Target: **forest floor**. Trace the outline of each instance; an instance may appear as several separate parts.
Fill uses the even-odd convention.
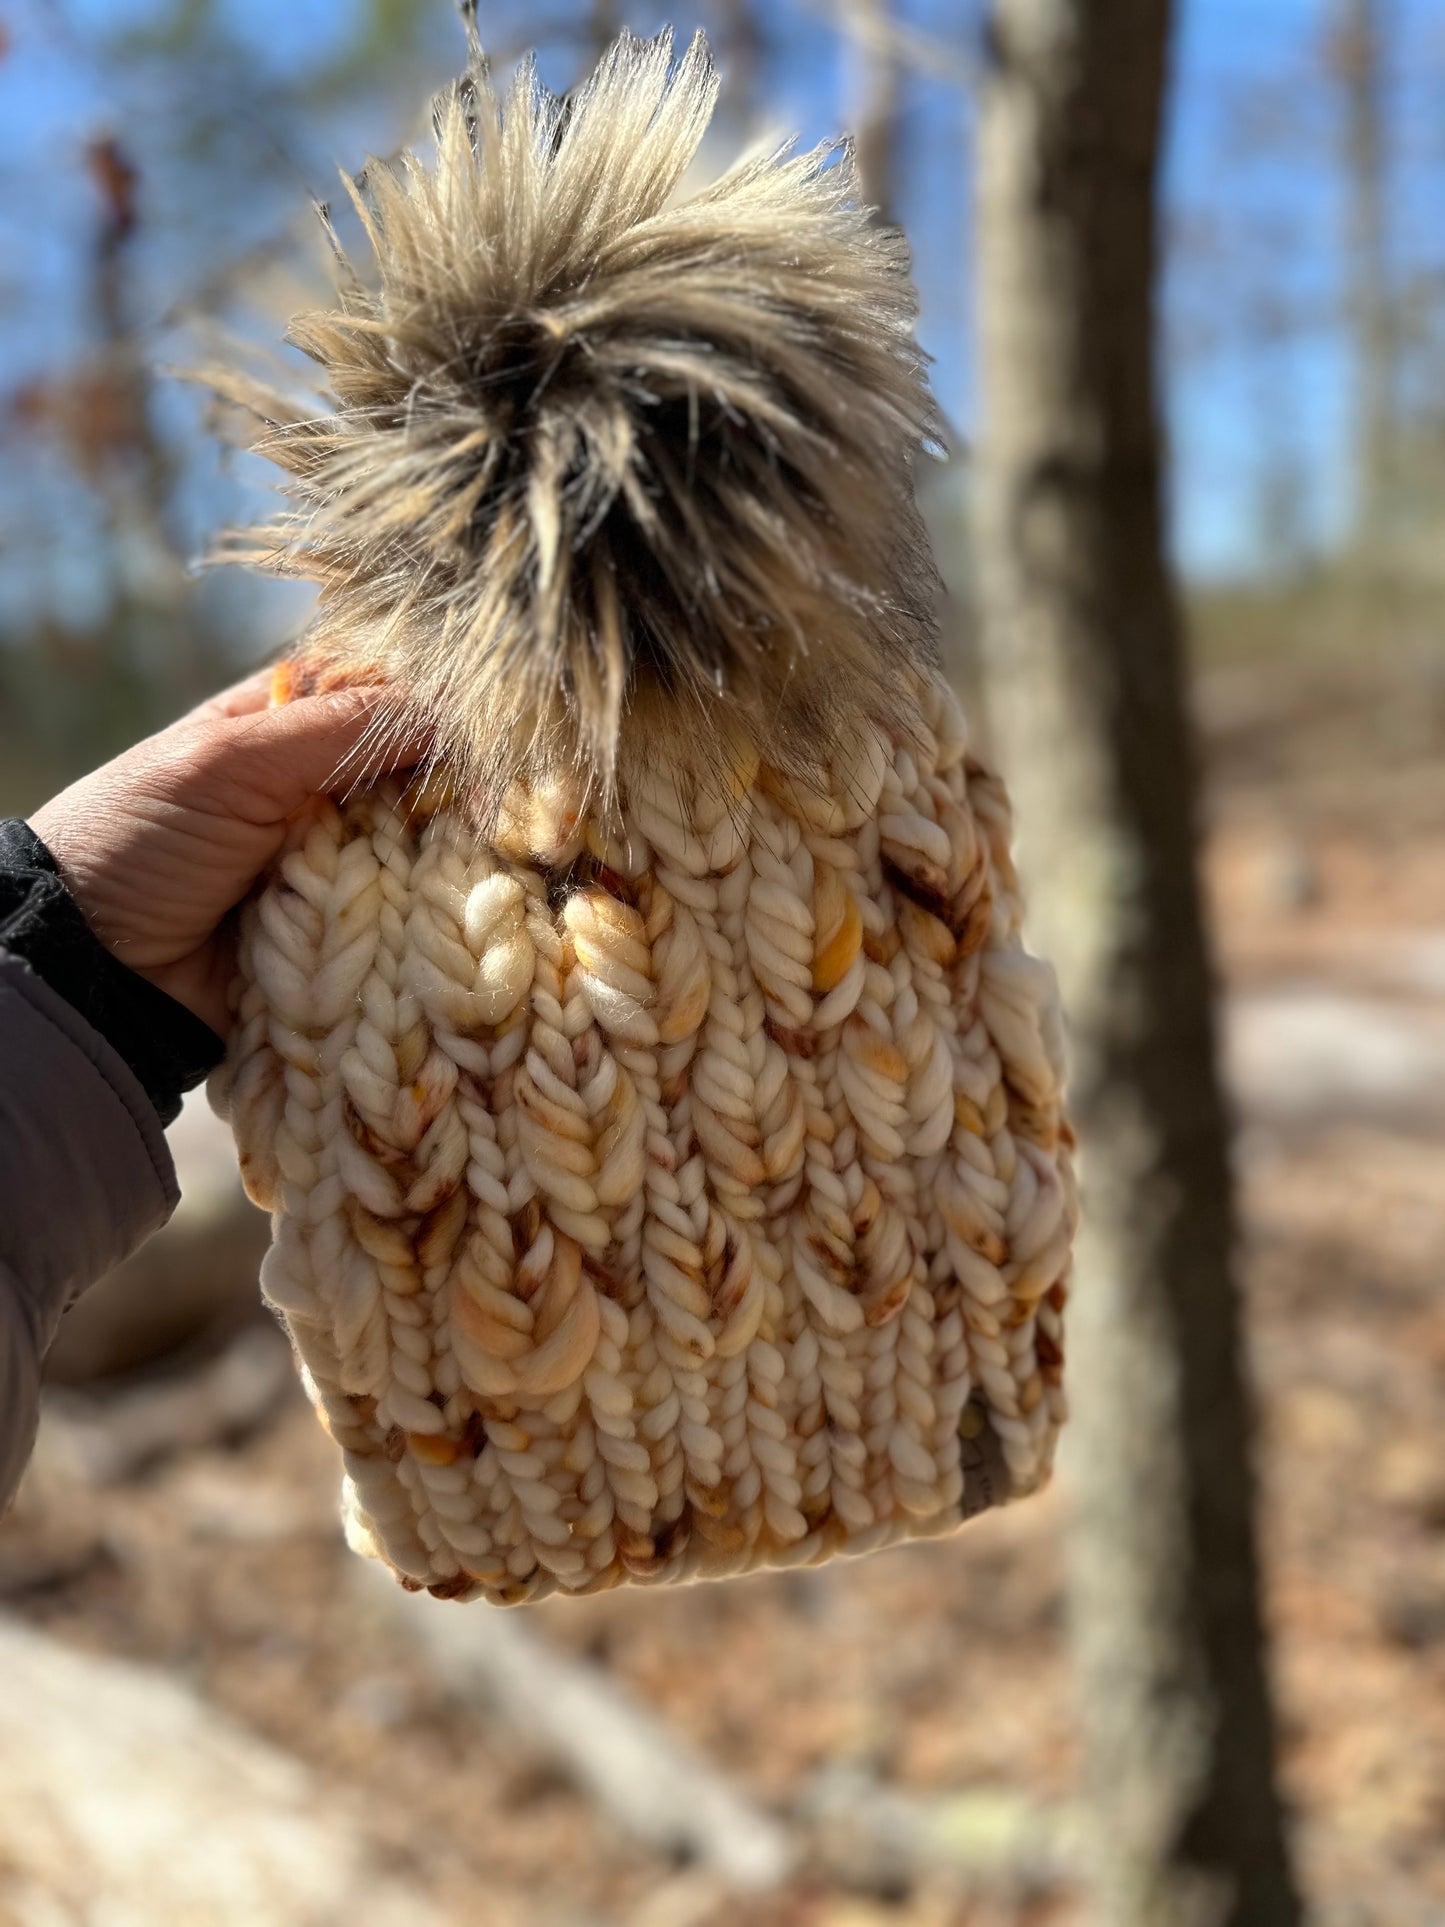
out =
[[[953,1540],[813,1572],[687,1590],[545,1605],[524,1616],[541,1641],[598,1667],[712,1763],[798,1843],[798,1868],[766,1893],[738,1894],[704,1854],[688,1862],[625,1838],[526,1726],[493,1711],[423,1649],[337,1535],[333,1451],[289,1381],[238,1442],[156,1455],[101,1486],[66,1453],[58,1417],[16,1514],[0,1531],[0,1613],[73,1649],[153,1666],[306,1769],[305,1787],[357,1826],[378,1878],[442,1920],[502,1927],[707,1927],[734,1920],[766,1927],[1045,1927],[1078,1920],[1079,1763],[1059,1573],[1068,1481],[1037,1502],[978,1520]],[[1237,1108],[1251,1364],[1258,1400],[1263,1539],[1287,1796],[1312,1917],[1328,1927],[1429,1927],[1445,1922],[1445,1452],[1445,813],[1445,682],[1435,661],[1243,665],[1213,671],[1201,691],[1209,771],[1208,879],[1227,994],[1228,1061]],[[0,1922],[131,1919],[89,1906],[83,1866],[47,1867],[0,1819]],[[220,1905],[194,1914],[137,1911],[136,1920],[231,1919]],[[276,1925],[329,1917],[300,1903]],[[488,1615],[471,1608],[475,1641],[488,1640]]]

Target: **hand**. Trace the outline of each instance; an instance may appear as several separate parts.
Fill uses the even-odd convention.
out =
[[[289,820],[315,793],[415,763],[427,750],[422,737],[397,738],[395,706],[375,687],[310,696],[268,710],[269,671],[221,694],[63,791],[29,820],[53,855],[91,927],[120,960],[180,1002],[224,1037],[231,1026],[226,995],[234,964],[230,930],[222,923],[283,843]]]

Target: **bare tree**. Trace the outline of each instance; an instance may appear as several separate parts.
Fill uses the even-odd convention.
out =
[[[764,54],[760,23],[751,0],[716,0],[719,50],[726,77],[725,108],[732,120],[750,129],[760,93]]]
[[[897,207],[899,125],[899,68],[892,44],[889,0],[846,0],[839,17],[846,35],[851,69],[848,91],[849,123],[853,129],[859,172],[864,193],[885,220],[895,220]]]
[[[1272,1772],[1274,1745],[1258,1604],[1247,1398],[1242,1383],[1226,1121],[1216,1072],[1209,969],[1196,874],[1194,757],[1188,730],[1180,613],[1165,558],[1152,312],[1156,275],[1155,181],[1169,24],[1169,0],[995,0],[978,135],[978,318],[984,415],[977,462],[980,593],[992,712],[1017,801],[1038,932],[1059,958],[1076,1034],[1073,1103],[1085,1152],[1085,1222],[1071,1330],[1073,1399],[1071,1600],[1096,1827],[1099,1918],[1113,1927],[1274,1927],[1298,1917]]]
[[[1395,476],[1396,400],[1400,346],[1397,314],[1392,295],[1387,222],[1387,161],[1383,99],[1388,0],[1342,0],[1331,51],[1342,94],[1347,205],[1347,305],[1354,346],[1355,406],[1356,539],[1363,554],[1378,557],[1387,534]]]
[[[586,35],[593,57],[600,57],[611,45],[620,30],[620,25],[616,0],[592,0],[587,24]]]
[[[89,466],[107,505],[118,577],[117,606],[129,606],[143,635],[152,673],[176,696],[197,695],[205,679],[204,658],[188,623],[189,584],[168,525],[168,512],[175,483],[174,460],[156,429],[152,412],[153,375],[131,315],[133,250],[138,231],[136,169],[117,139],[105,134],[92,141],[87,152],[88,170],[101,205],[93,261],[93,313],[102,342],[95,373],[83,396],[89,423],[76,422],[71,441],[78,454],[94,434],[97,415],[111,423],[102,456],[90,452]]]

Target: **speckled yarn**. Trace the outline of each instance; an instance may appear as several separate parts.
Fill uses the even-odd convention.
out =
[[[438,774],[410,791],[395,780],[308,813],[243,922],[237,1033],[212,1095],[234,1126],[248,1192],[274,1216],[262,1288],[291,1331],[315,1408],[344,1455],[347,1534],[414,1589],[502,1602],[806,1563],[941,1531],[1046,1479],[1063,1410],[1061,1323],[1076,1207],[1061,1100],[1060,1028],[1052,972],[1023,949],[1004,790],[970,755],[957,703],[939,681],[920,683],[909,743],[874,729],[829,786],[795,784],[766,765],[739,768],[731,795],[686,814],[664,768],[600,820],[561,787],[518,792],[485,838]]]

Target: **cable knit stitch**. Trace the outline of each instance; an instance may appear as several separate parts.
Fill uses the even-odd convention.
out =
[[[911,746],[873,734],[828,793],[800,791],[767,765],[743,771],[730,807],[689,815],[662,773],[606,821],[528,797],[483,839],[438,778],[410,791],[394,779],[299,822],[270,882],[244,914],[236,1042],[212,1092],[234,1125],[248,1190],[276,1219],[262,1286],[293,1334],[311,1396],[346,1457],[348,1534],[414,1587],[502,1601],[805,1562],[947,1529],[977,1508],[959,1441],[996,1437],[1001,1462],[987,1498],[1026,1493],[1046,1478],[1062,1416],[1061,1323],[1076,1207],[1061,1099],[1060,1027],[1051,972],[1022,948],[1004,791],[969,755],[958,707],[940,681],[925,689]]]
[[[345,1459],[347,1533],[416,1588],[500,1601],[800,1563],[939,1531],[1046,1478],[1063,1409],[1061,1325],[1075,1212],[1053,976],[1024,952],[1004,790],[975,760],[937,662],[937,578],[914,493],[916,459],[937,437],[904,238],[866,209],[849,153],[753,152],[706,184],[691,174],[719,89],[707,45],[622,37],[564,100],[525,63],[503,98],[479,48],[434,105],[432,149],[368,167],[354,194],[372,261],[340,260],[332,306],[292,321],[322,393],[287,396],[236,374],[217,378],[284,475],[284,505],[234,553],[321,591],[276,698],[363,681],[386,686],[388,728],[429,726],[434,768],[308,809],[243,920],[233,1048],[213,1090],[233,1121],[247,1187],[276,1219],[262,1287],[291,1329],[307,1388]]]

